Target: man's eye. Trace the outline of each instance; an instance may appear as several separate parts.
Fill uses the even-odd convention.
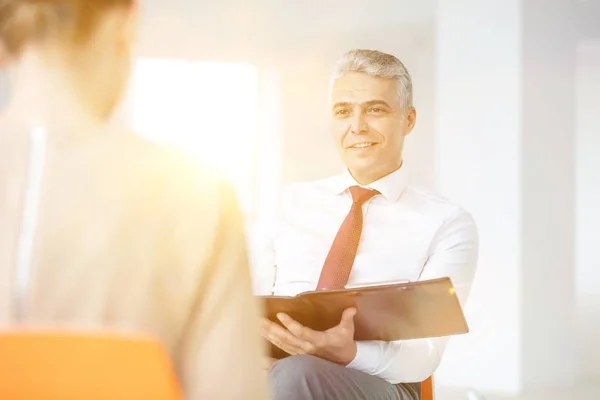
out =
[[[379,107],[373,107],[369,109],[370,114],[371,113],[378,114],[384,113],[386,111],[383,108]]]
[[[338,117],[343,117],[348,115],[349,113],[350,112],[346,109],[338,109],[333,113]]]

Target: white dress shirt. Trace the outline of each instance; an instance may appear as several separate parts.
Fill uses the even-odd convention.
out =
[[[450,277],[463,308],[469,294],[478,258],[478,235],[476,226],[470,214],[438,195],[409,185],[406,165],[367,187],[381,192],[363,205],[364,221],[362,235],[348,285],[404,280],[414,281]],[[339,228],[351,207],[352,200],[348,187],[359,184],[346,172],[340,176],[318,181],[292,184],[284,188],[277,207],[266,212],[258,219],[250,241],[255,294],[293,295],[316,289],[323,264]],[[391,342],[370,341],[357,343],[357,356],[347,367],[383,378],[391,383],[421,382],[431,375],[438,366],[448,338],[438,338]]]

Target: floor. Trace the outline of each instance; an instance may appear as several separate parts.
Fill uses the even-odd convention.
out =
[[[584,383],[573,389],[547,392],[540,392],[525,394],[517,396],[505,396],[489,394],[478,394],[465,390],[445,388],[436,388],[436,393],[435,400],[600,400],[600,381],[596,382],[590,382]]]

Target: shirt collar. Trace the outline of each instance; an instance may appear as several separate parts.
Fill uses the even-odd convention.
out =
[[[335,177],[330,181],[331,185],[331,189],[334,194],[343,194],[350,186],[359,186],[379,191],[387,201],[397,201],[408,185],[409,179],[406,163],[402,164],[401,168],[368,185],[359,185],[347,169],[340,175]]]

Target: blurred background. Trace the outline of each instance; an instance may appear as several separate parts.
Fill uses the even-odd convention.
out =
[[[130,121],[142,136],[177,144],[230,175],[235,183],[250,224],[262,207],[271,207],[280,187],[287,182],[314,179],[338,173],[342,168],[329,134],[328,79],[334,62],[350,48],[370,48],[392,53],[403,61],[413,76],[418,121],[405,150],[405,159],[415,184],[435,188],[473,213],[481,233],[481,258],[467,313],[471,334],[453,339],[435,376],[437,400],[472,399],[470,388],[490,399],[600,399],[600,261],[598,249],[600,234],[600,23],[600,0],[343,0],[219,0],[144,0],[141,4],[141,28],[129,95],[115,118]],[[0,105],[11,93],[5,75],[0,76]]]

